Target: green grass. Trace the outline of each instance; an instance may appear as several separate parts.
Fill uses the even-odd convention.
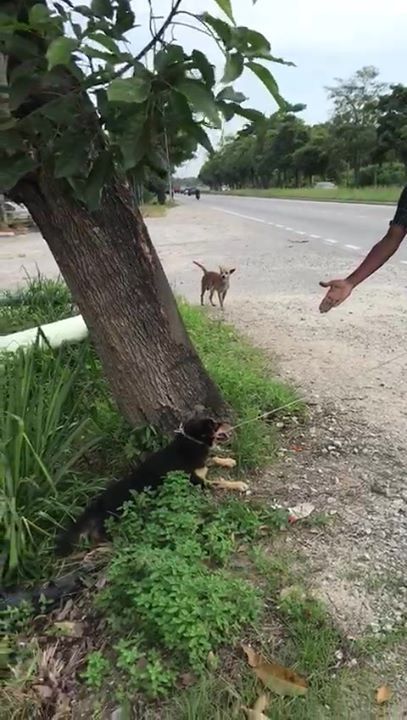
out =
[[[4,291],[0,293],[0,336],[37,326],[43,324],[63,319],[72,315],[72,300],[69,290],[62,279],[47,279],[39,271],[35,277],[27,276],[25,285],[20,290],[12,291]]]
[[[252,468],[263,465],[273,458],[277,437],[273,430],[274,423],[279,414],[288,415],[294,412],[302,413],[304,409],[293,389],[273,377],[272,370],[268,367],[264,355],[242,339],[232,327],[220,321],[212,321],[204,311],[181,301],[180,306],[181,313],[193,343],[197,349],[209,373],[220,387],[225,398],[233,409],[239,422],[245,423],[236,431],[233,447],[236,459],[242,468]],[[271,411],[270,421],[250,422],[253,418]]]
[[[272,198],[302,199],[309,200],[372,203],[396,203],[400,197],[401,188],[396,186],[388,187],[366,187],[362,188],[340,187],[333,189],[324,190],[316,188],[274,188],[264,189],[248,188],[233,190],[223,194],[229,194],[233,195]]]

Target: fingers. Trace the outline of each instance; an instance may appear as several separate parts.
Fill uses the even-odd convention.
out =
[[[333,281],[320,281],[319,284],[321,287],[326,288],[331,287]]]
[[[342,300],[343,299],[334,298],[328,293],[323,299],[321,303],[320,302],[319,311],[323,314],[329,312],[331,309],[336,307],[341,304]]]

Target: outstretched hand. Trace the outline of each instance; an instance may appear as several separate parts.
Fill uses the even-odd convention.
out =
[[[346,300],[350,295],[353,289],[353,285],[349,280],[343,279],[338,279],[325,282],[320,282],[320,286],[324,288],[329,288],[319,307],[320,313],[327,313],[333,308],[338,306]]]

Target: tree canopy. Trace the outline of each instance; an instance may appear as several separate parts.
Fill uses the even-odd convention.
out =
[[[240,115],[252,121],[262,117],[260,113],[246,106],[244,95],[234,89],[233,84],[247,68],[262,82],[280,107],[286,106],[268,64],[285,62],[273,56],[269,41],[260,33],[235,23],[230,0],[216,0],[223,18],[205,12],[193,14],[185,10],[183,0],[172,0],[168,16],[158,22],[152,4],[150,12],[151,39],[145,46],[132,50],[137,33],[137,4],[126,0],[94,0],[87,6],[64,0],[52,3],[6,0],[0,10],[0,50],[3,64],[0,68],[0,188],[8,192],[24,176],[44,165],[52,168],[55,178],[67,180],[74,195],[91,209],[98,206],[102,189],[114,172],[119,172],[140,182],[147,173],[163,173],[168,164],[168,150],[174,166],[191,156],[199,143],[212,152],[208,129],[219,128],[224,120]],[[219,84],[212,62],[197,48],[188,53],[176,40],[177,25],[186,25],[212,37],[224,54],[224,70]]]

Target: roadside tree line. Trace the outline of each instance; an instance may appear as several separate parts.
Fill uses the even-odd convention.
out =
[[[370,65],[359,70],[348,80],[336,79],[333,85],[325,89],[333,106],[332,116],[328,122],[309,125],[296,114],[303,106],[288,110],[281,109],[269,117],[248,124],[233,137],[228,137],[203,166],[200,173],[200,180],[213,189],[219,189],[225,185],[233,189],[247,187],[265,188],[272,187],[298,187],[326,180],[339,184],[357,186],[402,184],[407,176],[407,87],[403,85],[387,85],[379,81],[379,71]]]

